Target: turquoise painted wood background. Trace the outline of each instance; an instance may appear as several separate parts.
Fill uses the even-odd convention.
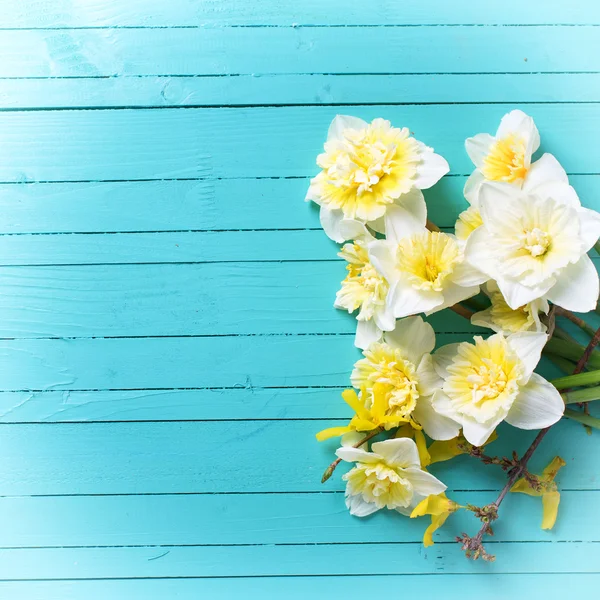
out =
[[[429,550],[421,546],[424,523],[385,513],[361,521],[346,513],[339,476],[322,486],[319,478],[336,444],[316,444],[313,433],[348,416],[339,394],[358,355],[352,344],[353,320],[331,306],[344,266],[319,227],[317,212],[302,201],[330,120],[338,111],[370,119],[379,115],[408,128],[450,160],[451,173],[425,196],[435,221],[448,228],[465,204],[460,190],[472,168],[462,146],[467,135],[494,131],[503,113],[518,106],[536,118],[544,149],[561,159],[585,205],[600,210],[600,4],[594,0],[479,1],[453,0],[1,0],[0,15],[0,598],[8,600],[403,597],[487,598],[592,597],[600,584],[600,438],[567,421],[552,430],[532,463],[537,469],[558,453],[569,463],[560,475],[562,501],[555,531],[540,531],[540,500],[509,496],[489,550],[498,556],[495,564],[467,562],[453,538],[478,526],[469,516],[453,516]],[[503,474],[466,458],[435,469],[459,502],[491,502],[504,482]],[[441,344],[475,331],[454,314],[432,317]],[[505,428],[494,452],[523,451],[533,436]]]

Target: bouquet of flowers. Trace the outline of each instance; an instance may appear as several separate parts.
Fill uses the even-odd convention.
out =
[[[425,546],[433,544],[432,535],[455,510],[471,510],[483,523],[477,535],[457,537],[468,557],[494,560],[482,544],[508,492],[519,492],[543,498],[543,529],[553,528],[560,499],[554,477],[565,462],[557,455],[540,475],[527,471],[528,461],[551,426],[565,416],[589,427],[600,427],[600,421],[589,414],[587,402],[600,398],[600,370],[587,370],[588,365],[600,364],[600,354],[594,350],[600,335],[574,313],[595,310],[599,292],[599,277],[588,253],[600,236],[600,214],[583,207],[564,170],[554,155],[545,154],[532,163],[532,157],[541,143],[533,118],[516,109],[503,117],[495,135],[479,134],[466,140],[466,150],[475,167],[463,190],[469,207],[458,216],[454,234],[441,231],[428,217],[423,193],[450,171],[447,161],[430,147],[381,118],[368,123],[355,117],[338,115],[331,124],[323,153],[316,158],[321,171],[311,182],[306,199],[320,205],[320,220],[325,233],[342,247],[339,254],[347,263],[347,273],[333,305],[356,315],[355,345],[363,351],[350,376],[351,387],[341,394],[354,413],[347,425],[318,432],[317,440],[341,437],[337,458],[322,475],[325,483],[341,460],[355,464],[346,474],[346,504],[352,515],[364,517],[384,508],[411,517],[431,516],[423,539]],[[445,495],[446,485],[428,471],[431,465],[464,454],[507,471],[507,482],[495,501],[485,506],[461,506]],[[436,348],[435,331],[421,316],[451,309],[475,325],[491,329],[493,334]],[[523,430],[540,430],[524,455],[490,456],[484,447],[496,438],[496,427],[503,421]],[[543,352],[566,374],[550,382],[535,372]],[[556,322],[558,317],[569,319],[589,337],[587,346],[581,345]]]

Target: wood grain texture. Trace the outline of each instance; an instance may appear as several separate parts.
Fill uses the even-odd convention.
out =
[[[83,29],[2,31],[0,37],[0,77],[112,77],[116,75],[221,75],[297,73],[301,74],[378,73],[485,73],[600,72],[600,42],[597,28],[593,26],[569,27],[531,27],[523,34],[521,27],[434,27],[426,29],[416,28],[248,27],[180,29]],[[588,51],[583,53],[576,50],[584,44]]]
[[[281,25],[286,26],[311,25],[382,25],[449,24],[579,24],[600,23],[600,12],[596,3],[591,0],[584,0],[568,5],[558,0],[535,0],[525,3],[514,0],[493,0],[476,6],[468,0],[457,0],[451,5],[434,0],[407,0],[400,5],[382,0],[374,0],[367,5],[359,0],[333,0],[326,2],[307,0],[300,3],[288,0],[275,3],[270,0],[257,0],[251,4],[241,0],[201,0],[172,0],[166,3],[161,0],[23,0],[13,3],[4,3],[0,9],[0,22],[7,28],[93,27],[172,27]]]
[[[314,436],[320,429],[341,423],[333,420],[301,421],[113,423],[12,425],[3,427],[0,450],[4,459],[0,466],[3,495],[188,493],[291,492],[317,492],[323,490],[344,490],[345,484],[338,475],[323,486],[319,477],[331,461],[339,442],[317,443]],[[579,424],[566,421],[550,432],[545,446],[532,463],[532,469],[540,471],[555,454],[568,457],[569,465],[561,474],[560,483],[566,489],[599,490],[595,459],[596,439],[586,435]],[[430,470],[448,485],[449,493],[455,490],[499,490],[505,482],[505,474],[468,457],[462,457],[456,461],[437,465]],[[523,452],[534,437],[534,432],[526,433],[506,425],[500,429],[500,439],[494,446],[501,456],[512,451]],[[528,516],[539,524],[539,507]],[[343,513],[346,509],[341,495],[338,506]],[[340,469],[340,474],[349,469],[345,464]],[[576,448],[573,443],[574,436],[578,436]]]
[[[0,79],[0,109],[75,108],[217,106],[319,105],[441,103],[496,103],[541,102],[576,103],[597,101],[600,87],[600,73],[503,73],[499,74],[336,75],[300,74],[217,76],[116,76],[108,78],[84,77],[74,78]]]
[[[418,138],[449,159],[452,173],[468,175],[474,167],[463,149],[465,138],[481,131],[496,131],[500,115],[514,106],[478,105],[445,105],[441,106],[387,106],[344,109],[344,107],[286,107],[280,108],[57,111],[0,113],[0,128],[3,132],[3,142],[0,148],[0,182],[129,180],[202,177],[223,178],[312,176],[316,174],[315,155],[322,147],[328,125],[336,114],[348,112],[369,120],[382,115],[398,126],[408,125]],[[543,151],[556,151],[568,173],[598,173],[598,165],[594,152],[600,120],[600,104],[580,104],[575,112],[569,105],[535,105],[523,106],[535,119],[544,136]],[[568,152],[559,153],[565,139],[570,139]],[[294,198],[285,202],[299,202]]]
[[[427,551],[420,544],[425,523],[385,512],[361,521],[347,515],[339,473],[322,487],[319,475],[332,458],[336,442],[317,444],[313,433],[350,416],[339,395],[360,352],[352,346],[354,320],[331,306],[345,266],[335,255],[337,248],[319,230],[318,211],[302,202],[330,121],[337,112],[392,119],[448,158],[453,173],[425,194],[433,220],[448,229],[466,205],[461,192],[472,166],[464,150],[464,138],[481,131],[494,132],[502,114],[518,106],[536,118],[545,151],[557,154],[586,207],[599,208],[600,8],[597,2],[428,0],[385,1],[293,0],[25,0],[0,3],[0,529],[0,597],[26,600],[365,597],[381,595],[507,598],[584,596],[597,587],[600,532],[593,519],[599,499],[597,439],[567,420],[551,431],[531,466],[537,472],[557,453],[568,461],[558,478],[563,497],[555,530],[540,531],[541,503],[537,498],[509,494],[489,550],[499,556],[495,565],[465,562],[453,536],[477,529],[472,514],[454,514]],[[465,457],[432,467],[459,503],[486,504],[506,480],[500,471]],[[431,316],[440,344],[467,339],[476,329],[452,313]],[[490,450],[499,455],[523,451],[534,434],[504,426]],[[544,362],[540,371],[550,376],[557,371]]]

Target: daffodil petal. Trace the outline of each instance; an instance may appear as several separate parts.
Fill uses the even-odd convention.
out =
[[[457,436],[460,430],[460,424],[448,417],[440,414],[434,409],[432,402],[432,396],[420,396],[417,402],[417,405],[412,414],[412,415],[420,424],[429,437],[435,440],[448,440]]]
[[[344,138],[343,134],[346,130],[350,129],[359,130],[368,128],[368,123],[361,119],[356,117],[345,115],[336,115],[330,125],[328,130],[327,141],[341,140]]]
[[[557,422],[563,416],[565,405],[560,395],[555,387],[538,374],[533,373],[527,384],[522,387],[506,417],[506,421],[513,426],[528,430],[545,428]]]
[[[447,486],[431,474],[419,468],[410,467],[404,469],[403,473],[410,482],[416,492],[424,496],[439,494],[443,492],[447,489]]]
[[[383,332],[379,328],[373,318],[366,321],[358,320],[355,338],[355,347],[362,349],[368,348],[371,344],[380,340]]]
[[[415,365],[419,364],[424,355],[428,354],[435,348],[435,333],[432,326],[424,321],[421,316],[412,316],[397,321],[394,330],[384,333],[384,341],[393,347],[400,349],[405,357]]]
[[[579,312],[588,312],[595,309],[599,293],[599,278],[595,267],[589,256],[583,255],[577,263],[568,265],[561,273],[560,280],[547,292],[547,298],[552,302],[568,310]]]
[[[414,189],[409,192],[401,196],[394,205],[389,207],[384,217],[385,223],[385,227],[386,239],[393,243],[397,243],[401,239],[424,230],[427,216],[427,210],[424,198],[422,193],[419,189]]]
[[[553,528],[557,518],[559,503],[560,505],[560,493],[557,491],[546,492],[542,497],[543,515],[541,529],[548,530]]]
[[[372,451],[381,456],[391,465],[397,466],[403,468],[413,467],[420,468],[420,461],[418,451],[415,442],[407,438],[395,438],[372,444]]]
[[[419,141],[419,146],[421,150],[421,162],[417,168],[417,176],[414,181],[414,185],[420,189],[427,189],[431,187],[440,180],[443,176],[449,172],[450,168],[447,161],[441,156],[434,153],[432,149]]]
[[[541,332],[518,332],[507,336],[507,342],[520,358],[527,371],[527,375],[531,374],[540,361],[542,351],[548,339],[548,335]]]
[[[427,528],[424,533],[423,539],[423,543],[424,547],[429,547],[434,545],[433,538],[433,533],[439,529],[443,525],[451,513],[445,513],[440,515],[432,516],[431,523]]]
[[[322,430],[316,434],[316,439],[319,441],[324,441],[333,437],[341,436],[351,430],[348,426],[341,426],[339,427],[334,427]]]
[[[466,151],[473,163],[477,167],[481,167],[485,158],[489,152],[491,147],[495,141],[494,137],[486,133],[482,133],[466,139],[465,146]]]
[[[349,510],[351,515],[359,517],[365,517],[378,511],[379,507],[374,503],[367,502],[358,494],[356,495],[350,495],[346,496],[346,505]]]

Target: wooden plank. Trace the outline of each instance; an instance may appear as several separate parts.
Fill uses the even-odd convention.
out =
[[[21,112],[0,114],[0,128],[3,132],[3,141],[0,151],[0,182],[131,180],[145,179],[213,177],[218,178],[304,176],[316,174],[315,157],[322,145],[329,122],[337,113],[349,112],[367,119],[384,116],[398,126],[408,124],[419,139],[434,146],[437,151],[449,159],[453,173],[469,174],[474,168],[463,149],[465,137],[481,131],[494,131],[502,115],[516,106],[475,105],[446,105],[442,106],[382,106],[345,109],[341,107],[226,109],[191,109]],[[600,117],[600,104],[580,104],[575,112],[569,105],[529,105],[523,107],[535,118],[544,140],[543,151],[555,151],[567,171],[574,173],[594,173],[598,170],[595,151]],[[564,149],[565,140],[569,141],[568,152]]]
[[[433,0],[405,0],[401,6],[381,0],[374,0],[367,6],[359,0],[321,2],[317,0],[305,0],[301,3],[285,0],[275,3],[270,0],[257,0],[251,4],[241,0],[209,2],[197,2],[193,0],[173,0],[168,3],[158,0],[22,0],[12,3],[4,3],[0,8],[0,21],[5,28],[62,27],[175,27],[250,25],[379,25],[412,24],[479,24],[600,23],[600,12],[596,3],[589,0],[579,1],[571,6],[557,0],[534,0],[524,4],[515,0],[491,0],[482,5],[475,5],[467,0],[456,0],[450,5]]]
[[[564,544],[557,553],[556,546],[546,543],[531,544],[527,543],[493,544],[488,549],[496,555],[496,562],[490,565],[481,560],[473,564],[466,560],[462,551],[455,541],[424,550],[421,541],[409,544],[375,544],[366,551],[362,544],[347,544],[339,546],[280,546],[131,548],[45,549],[22,549],[0,550],[0,578],[14,580],[42,579],[46,580],[163,577],[221,577],[313,575],[393,575],[529,573],[533,571],[540,574],[575,573],[594,573],[600,558],[600,543],[573,542]]]
[[[583,595],[600,585],[600,574],[545,574],[543,580],[534,574],[504,574],[500,575],[474,574],[442,577],[435,575],[408,576],[404,575],[376,576],[285,577],[215,578],[176,578],[122,579],[112,580],[0,582],[0,592],[11,598],[34,598],[38,600],[46,600],[50,597],[62,600],[106,600],[144,600],[150,598],[176,598],[180,600],[196,600],[200,597],[227,598],[236,598],[244,595],[271,598],[284,597],[293,600],[303,600],[317,590],[325,597],[340,595],[356,595],[367,596],[375,589],[387,590],[402,589],[402,594],[415,595],[422,594],[424,589],[433,595],[463,594],[465,590],[490,600],[503,600],[507,597],[517,597],[521,594],[533,596],[543,588],[544,599],[559,600],[567,593]]]
[[[108,77],[118,75],[221,75],[299,73],[473,73],[596,72],[600,70],[600,40],[595,26],[567,27],[544,26],[528,28],[525,35],[519,25],[501,27],[443,27],[383,28],[361,27],[258,28],[254,27],[171,29],[81,29],[0,31],[0,77]]]
[[[343,464],[339,473],[324,487],[320,482],[321,474],[331,461],[339,441],[318,444],[313,436],[316,432],[341,421],[314,420],[307,421],[188,422],[142,423],[5,425],[0,440],[2,494],[9,496],[24,495],[177,493],[300,492],[345,489],[339,476],[348,468]],[[535,471],[541,469],[557,453],[570,461],[559,478],[562,488],[597,490],[596,457],[596,440],[575,422],[565,421],[550,431],[543,449],[535,455],[531,467]],[[497,490],[505,483],[505,474],[469,457],[461,457],[453,461],[436,465],[430,470],[449,486],[449,490]],[[499,430],[500,438],[494,445],[494,452],[502,456],[512,452],[523,453],[535,435],[503,425]],[[340,510],[346,510],[340,496]]]
[[[392,511],[380,511],[368,520],[350,516],[344,505],[343,492],[321,493],[237,494],[207,494],[96,496],[0,497],[0,522],[2,526],[2,548],[33,547],[104,547],[137,546],[143,547],[244,545],[394,543],[399,544],[421,542],[427,519],[408,519]],[[497,522],[491,542],[531,542],[598,541],[598,526],[593,518],[600,496],[600,491],[565,491],[561,482],[561,501],[557,523],[552,531],[541,530],[541,500],[520,494],[510,494],[503,505],[504,517]],[[459,510],[435,535],[435,541],[451,543],[457,534],[478,530],[477,522],[471,513]],[[452,498],[460,504],[484,505],[497,496],[495,491],[451,492]],[[468,473],[468,459],[460,464],[461,473]],[[548,447],[541,453],[548,457],[552,449]],[[322,490],[331,489],[331,481]],[[535,556],[535,546],[530,551]]]
[[[350,335],[264,335],[260,336],[114,338],[80,339],[42,339],[0,340],[0,369],[4,374],[1,382],[2,390],[31,390],[184,388],[207,387],[284,387],[345,385],[352,366],[359,355]],[[460,334],[438,334],[437,340],[440,345],[464,339]]]
[[[358,104],[430,103],[545,102],[598,102],[600,95],[600,73],[515,73],[484,75],[329,75],[297,74],[226,77],[173,77],[165,76],[93,78],[0,79],[0,109],[58,108],[67,107],[76,108],[212,106]]]
[[[346,275],[344,263],[339,260],[333,262],[243,263],[159,265],[102,265],[79,267],[7,267],[0,269],[0,338],[139,336],[180,336],[300,334],[354,334],[356,324],[353,316],[332,307],[340,282]],[[431,317],[430,322],[438,332],[483,331],[449,310]],[[345,341],[352,346],[352,338]]]
[[[182,231],[270,229],[320,229],[317,207],[303,202],[309,178],[294,179],[244,179],[180,181],[147,181],[100,183],[68,183],[0,184],[0,233],[71,233]],[[468,206],[462,194],[466,176],[444,178],[425,194],[430,216],[442,227],[452,227],[458,214]],[[600,197],[600,177],[593,175],[571,175],[570,180],[585,206],[595,206],[596,198]],[[10,252],[0,255],[6,261],[16,255]],[[459,148],[454,151],[460,156]]]

